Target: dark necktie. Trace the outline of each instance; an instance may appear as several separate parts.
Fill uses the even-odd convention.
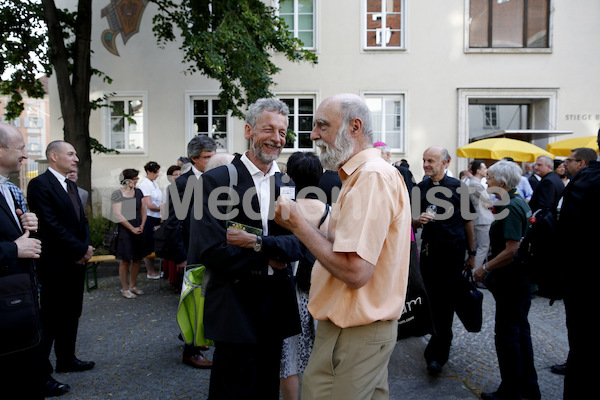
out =
[[[69,179],[65,179],[66,185],[67,183],[67,188],[68,194],[70,198],[76,213],[78,220],[80,219],[80,207],[77,199],[78,195],[77,190],[75,190],[75,184],[71,181]]]

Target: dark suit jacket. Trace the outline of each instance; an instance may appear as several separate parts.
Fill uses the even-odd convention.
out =
[[[531,174],[528,178],[528,180],[532,188],[532,190],[536,191],[535,190],[538,186],[540,182],[534,174]]]
[[[530,209],[534,212],[540,209],[548,209],[552,207],[558,199],[565,187],[564,183],[556,173],[551,172],[544,176],[535,190],[529,203]]]
[[[74,263],[84,256],[91,242],[88,224],[80,198],[76,196],[80,210],[79,220],[69,196],[58,181],[50,171],[46,172],[30,181],[28,188],[28,202],[31,210],[36,213],[39,221],[39,237],[42,242],[42,252],[38,265],[38,275],[41,282],[50,274],[67,274],[73,267]]]
[[[217,188],[229,186],[229,175],[226,165],[203,173],[203,214],[201,219],[191,218],[191,238],[188,264],[203,263],[210,272],[210,279],[207,287],[204,320],[206,336],[217,341],[236,343],[259,343],[266,340],[279,340],[300,333],[299,318],[295,293],[291,279],[291,269],[275,270],[274,275],[268,275],[268,259],[272,258],[287,262],[299,259],[302,249],[297,238],[270,219],[268,236],[263,236],[263,248],[260,254],[251,249],[237,247],[226,243],[226,222],[211,214],[208,199],[211,192]],[[262,229],[258,200],[255,192],[250,202],[253,212],[245,213],[241,203],[247,190],[254,189],[252,177],[238,155],[232,162],[238,172],[238,185],[234,187],[240,199],[240,204],[233,207],[232,212],[240,212],[232,221]],[[280,187],[285,185],[281,180],[281,173],[275,175],[275,191],[273,200],[278,197]],[[222,214],[226,214],[226,205],[218,208]],[[226,199],[228,195],[222,194],[218,199]]]
[[[194,199],[194,191],[191,198],[185,219],[179,219],[176,214],[173,203],[173,199],[169,191],[169,195],[168,205],[169,215],[166,221],[164,222],[168,237],[168,250],[170,258],[177,264],[187,260],[188,252],[190,225],[190,218],[193,211]],[[196,179],[192,170],[190,170],[176,179],[175,184],[180,201],[182,201],[189,178]],[[194,190],[192,188],[187,190]]]
[[[32,259],[18,259],[17,245],[13,242],[23,234],[21,227],[17,224],[7,203],[0,192],[0,275],[4,275],[16,273],[33,273],[33,263]]]

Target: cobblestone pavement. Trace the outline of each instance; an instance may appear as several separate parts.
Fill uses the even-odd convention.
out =
[[[97,364],[93,370],[79,373],[54,373],[54,378],[71,386],[71,391],[60,398],[68,400],[81,399],[205,399],[207,395],[210,371],[193,369],[180,363],[183,344],[177,337],[179,333],[175,318],[179,295],[172,294],[168,282],[147,280],[143,270],[137,283],[147,294],[131,300],[121,297],[117,263],[105,263],[98,268],[98,289],[85,293],[76,354],[81,360],[93,360]],[[440,399],[477,399],[480,391],[495,391],[500,380],[493,340],[493,324],[494,302],[490,293],[484,289],[484,325],[481,333],[467,333],[457,320],[454,327],[455,336],[449,362],[439,377],[432,378],[427,375],[422,355],[428,337],[406,339],[399,342],[392,357],[389,368],[390,398],[407,400]],[[562,399],[563,377],[550,373],[550,365],[565,362],[568,351],[563,304],[559,301],[549,308],[547,299],[535,298],[530,313],[536,364],[543,399]],[[212,360],[212,350],[205,355]]]

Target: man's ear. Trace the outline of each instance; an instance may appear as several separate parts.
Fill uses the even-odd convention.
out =
[[[362,120],[358,118],[356,118],[352,120],[349,125],[350,129],[350,134],[354,136],[355,134],[356,136],[357,132],[362,132],[363,124]]]
[[[245,127],[244,136],[247,140],[251,139],[252,135],[252,127],[248,124],[246,124]]]

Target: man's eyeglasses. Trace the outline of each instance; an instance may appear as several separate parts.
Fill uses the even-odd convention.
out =
[[[579,159],[572,159],[568,158],[563,161],[566,163],[574,161],[579,162],[583,160]]]

